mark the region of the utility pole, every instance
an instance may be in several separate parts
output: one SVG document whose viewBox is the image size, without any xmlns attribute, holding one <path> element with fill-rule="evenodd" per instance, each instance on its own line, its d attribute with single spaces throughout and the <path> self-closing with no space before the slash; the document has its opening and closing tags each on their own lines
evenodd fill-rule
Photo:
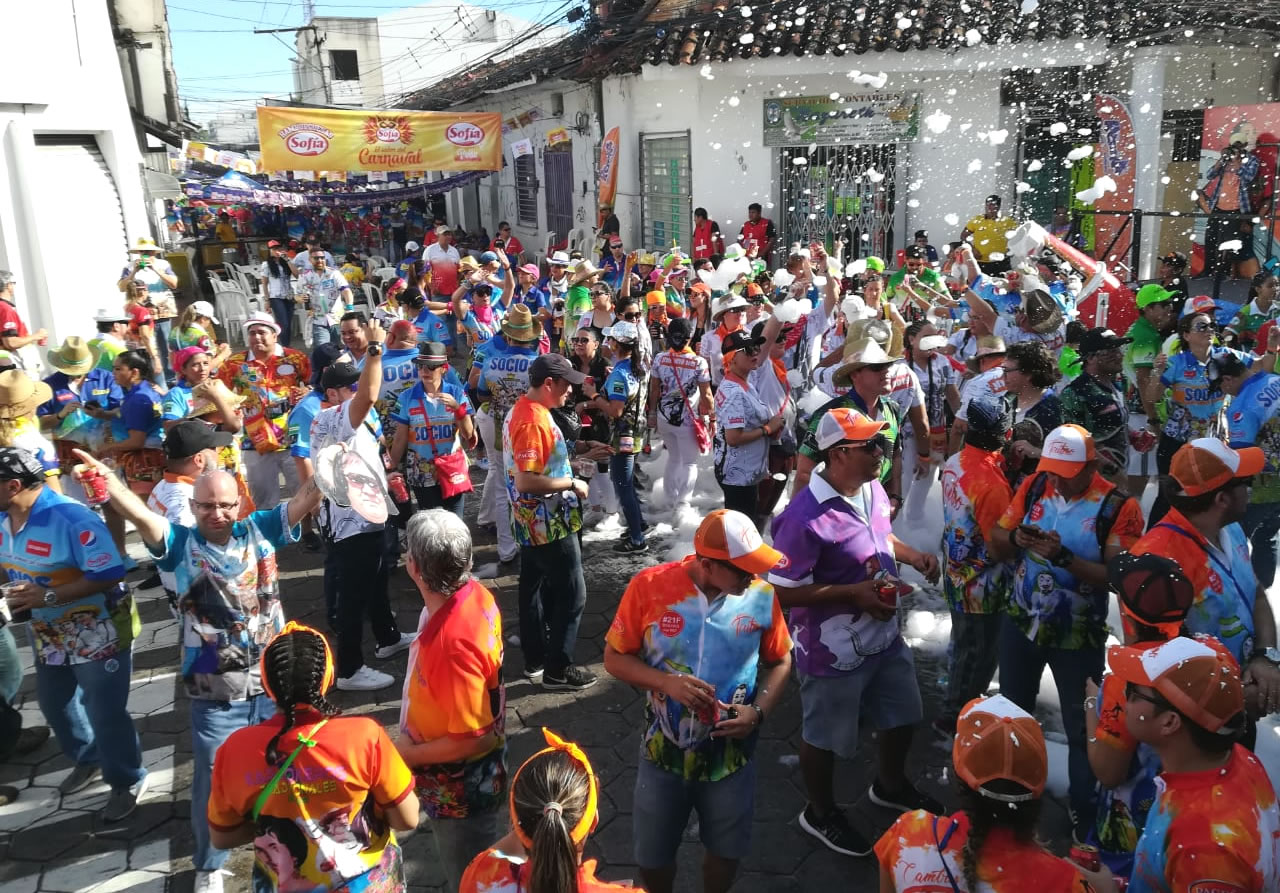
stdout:
<svg viewBox="0 0 1280 893">
<path fill-rule="evenodd" d="M 312 31 L 313 45 L 318 57 L 320 56 L 320 48 L 326 40 L 319 36 L 317 28 L 313 25 L 305 25 L 289 28 L 263 29 L 254 29 L 253 34 L 266 34 L 275 35 L 281 33 L 296 33 L 302 31 Z M 319 74 L 324 97 L 324 102 L 327 106 L 332 104 L 331 88 L 324 67 L 322 58 L 318 66 L 311 63 Z M 314 18 L 314 4 L 308 1 L 305 5 L 306 16 L 309 21 Z M 296 47 L 292 48 L 296 51 Z"/>
</svg>

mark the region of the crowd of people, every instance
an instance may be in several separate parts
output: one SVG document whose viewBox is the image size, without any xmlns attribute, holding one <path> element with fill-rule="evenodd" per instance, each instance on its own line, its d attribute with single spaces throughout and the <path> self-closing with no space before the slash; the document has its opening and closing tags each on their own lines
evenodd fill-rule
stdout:
<svg viewBox="0 0 1280 893">
<path fill-rule="evenodd" d="M 692 555 L 655 565 L 638 558 L 605 639 L 604 671 L 646 694 L 633 812 L 634 861 L 646 890 L 671 892 L 686 823 L 696 811 L 706 891 L 727 891 L 751 846 L 758 732 L 796 677 L 801 710 L 802 830 L 835 853 L 879 860 L 881 891 L 1023 889 L 1030 878 L 1052 890 L 1280 889 L 1280 807 L 1253 749 L 1259 719 L 1280 710 L 1280 651 L 1270 602 L 1280 518 L 1280 307 L 1275 276 L 1261 272 L 1229 327 L 1174 274 L 1136 289 L 1137 320 L 1125 335 L 1076 319 L 1084 272 L 1050 251 L 1012 256 L 998 195 L 941 252 L 919 231 L 894 272 L 876 256 L 845 262 L 821 244 L 784 246 L 756 203 L 733 244 L 700 207 L 692 252 L 626 250 L 614 219 L 594 257 L 554 251 L 540 268 L 504 226 L 478 257 L 461 256 L 443 219 L 425 246 L 411 241 L 379 307 L 357 311 L 349 278 L 317 239 L 295 254 L 272 240 L 261 268 L 262 309 L 245 320 L 242 350 L 219 341 L 216 309 L 199 299 L 178 313 L 173 272 L 145 239 L 117 283 L 125 300 L 96 312 L 94 337 L 68 336 L 43 354 L 13 307 L 13 278 L 0 271 L 0 562 L 7 573 L 0 643 L 0 757 L 37 748 L 52 734 L 74 767 L 58 786 L 69 797 L 100 781 L 111 787 L 102 821 L 123 822 L 147 793 L 147 772 L 127 705 L 139 591 L 160 585 L 175 616 L 192 737 L 191 819 L 198 890 L 221 890 L 228 849 L 253 843 L 255 889 L 405 889 L 405 866 L 395 834 L 427 822 L 449 890 L 614 890 L 581 855 L 599 816 L 599 782 L 583 749 L 545 730 L 547 746 L 511 773 L 504 730 L 506 641 L 518 643 L 524 679 L 549 691 L 584 692 L 599 680 L 574 657 L 587 590 L 582 531 L 619 516 L 621 561 L 650 551 L 655 506 L 697 523 Z M 920 582 L 940 587 L 952 616 L 945 698 L 930 728 L 899 608 Z M 1049 766 L 1044 735 L 1034 715 L 1046 667 L 1063 707 L 1074 862 L 1053 856 L 1034 837 Z M 874 843 L 837 803 L 837 761 L 857 758 L 863 725 L 878 730 L 870 802 L 903 815 Z M 287 620 L 277 554 L 294 545 L 323 555 L 327 633 Z M 907 773 L 909 745 L 919 732 L 951 739 L 958 811 L 951 814 Z M 326 692 L 383 690 L 402 682 L 404 694 L 395 740 L 370 718 L 343 716 Z M 11 626 L 25 621 L 35 657 L 37 698 L 49 728 L 23 728 L 13 705 L 21 675 Z M 416 631 L 399 629 L 389 584 L 401 563 L 423 600 Z M 518 576 L 516 636 L 482 581 Z M 130 584 L 125 528 L 131 524 L 155 567 Z M 473 527 L 497 536 L 497 565 L 473 569 Z M 464 520 L 473 464 L 486 471 L 472 528 Z M 654 449 L 667 453 L 660 488 L 638 460 Z M 310 353 L 289 344 L 297 310 L 306 311 Z M 408 651 L 403 678 L 375 665 Z M 941 542 L 924 545 L 917 531 L 941 523 Z M 1107 628 L 1113 592 L 1123 629 Z"/>
</svg>

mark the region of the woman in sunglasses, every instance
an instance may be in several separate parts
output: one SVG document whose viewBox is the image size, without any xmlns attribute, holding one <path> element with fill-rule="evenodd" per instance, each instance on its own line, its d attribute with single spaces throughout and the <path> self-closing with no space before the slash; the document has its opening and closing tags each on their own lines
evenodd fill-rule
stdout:
<svg viewBox="0 0 1280 893">
<path fill-rule="evenodd" d="M 1161 411 L 1166 420 L 1161 429 L 1156 458 L 1158 473 L 1167 476 L 1173 455 L 1185 443 L 1203 437 L 1225 438 L 1226 432 L 1224 411 L 1225 395 L 1218 381 L 1216 360 L 1230 356 L 1239 359 L 1247 369 L 1251 367 L 1254 359 L 1252 355 L 1221 346 L 1216 339 L 1217 328 L 1210 312 L 1193 312 L 1179 320 L 1176 336 L 1166 343 L 1166 351 L 1155 358 L 1144 399 Z M 1152 507 L 1148 527 L 1155 525 L 1167 512 L 1168 504 L 1161 492 Z"/>
<path fill-rule="evenodd" d="M 591 310 L 581 316 L 578 322 L 578 331 L 588 327 L 603 331 L 613 325 L 617 318 L 614 312 L 613 299 L 613 291 L 607 284 L 599 283 L 591 287 Z"/>
<path fill-rule="evenodd" d="M 768 456 L 770 440 L 781 431 L 785 423 L 782 412 L 771 413 L 759 392 L 749 381 L 751 374 L 761 362 L 764 336 L 752 336 L 739 328 L 725 336 L 721 344 L 724 377 L 715 393 L 716 426 L 713 447 L 715 476 L 724 494 L 724 507 L 742 513 L 759 523 L 758 484 L 768 476 Z"/>
</svg>

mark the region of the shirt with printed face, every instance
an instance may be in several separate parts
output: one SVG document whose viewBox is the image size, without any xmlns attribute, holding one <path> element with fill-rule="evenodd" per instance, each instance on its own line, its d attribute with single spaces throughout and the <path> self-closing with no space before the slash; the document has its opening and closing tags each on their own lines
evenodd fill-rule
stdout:
<svg viewBox="0 0 1280 893">
<path fill-rule="evenodd" d="M 453 763 L 414 766 L 415 784 L 423 808 L 431 818 L 466 818 L 469 814 L 505 803 L 507 776 L 505 736 L 505 690 L 502 679 L 503 645 L 501 614 L 490 590 L 472 579 L 433 613 L 422 612 L 418 634 L 410 650 L 400 717 L 400 733 L 415 744 L 447 738 L 468 741 L 493 734 L 496 741 L 486 753 Z"/>
<path fill-rule="evenodd" d="M 854 498 L 838 494 L 820 473 L 815 473 L 808 484 L 772 522 L 773 546 L 787 556 L 787 564 L 770 572 L 769 579 L 774 586 L 791 588 L 815 584 L 853 584 L 871 579 L 881 571 L 897 576 L 897 563 L 893 556 L 889 502 L 879 481 L 868 482 Z M 791 608 L 790 617 L 796 644 L 795 667 L 804 674 L 835 677 L 856 670 L 902 643 L 897 618 L 883 621 L 847 604 L 830 603 L 822 605 Z"/>
<path fill-rule="evenodd" d="M 951 609 L 962 613 L 989 614 L 1001 612 L 1006 604 L 1011 577 L 1008 563 L 996 560 L 990 553 L 988 543 L 998 521 L 1012 501 L 1013 491 L 1003 471 L 1003 458 L 999 452 L 989 452 L 967 444 L 962 450 L 947 459 L 942 472 L 943 526 L 943 548 L 945 553 L 944 594 Z"/>
<path fill-rule="evenodd" d="M 438 396 L 428 396 L 420 381 L 402 392 L 391 418 L 396 424 L 408 426 L 408 448 L 405 455 L 405 475 L 410 487 L 433 487 L 436 482 L 433 459 L 460 451 L 458 410 L 472 416 L 474 411 L 463 389 L 454 384 L 442 383 L 441 393 L 450 395 L 457 401 L 458 409 L 449 408 Z"/>
<path fill-rule="evenodd" d="M 793 644 L 772 586 L 756 579 L 740 594 L 723 594 L 710 601 L 688 575 L 694 556 L 681 561 L 644 569 L 628 584 L 606 637 L 607 644 L 620 653 L 635 655 L 656 670 L 693 676 L 715 686 L 717 700 L 736 706 L 754 703 L 760 665 L 776 664 L 788 654 Z M 756 735 L 742 739 L 710 737 L 714 724 L 723 718 L 717 710 L 694 711 L 657 691 L 647 693 L 642 755 L 656 766 L 692 781 L 719 781 L 745 766 L 755 750 Z"/>
<path fill-rule="evenodd" d="M 725 432 L 730 429 L 753 430 L 763 427 L 772 416 L 753 388 L 734 375 L 726 375 L 715 394 L 716 418 L 717 423 L 713 441 L 713 457 L 717 480 L 730 486 L 747 486 L 755 484 L 767 475 L 768 439 L 761 437 L 737 446 L 730 445 Z"/>
<path fill-rule="evenodd" d="M 680 351 L 669 350 L 659 355 L 655 361 L 652 374 L 660 384 L 661 394 L 658 404 L 659 415 L 671 426 L 693 425 L 688 411 L 690 406 L 696 414 L 700 395 L 700 384 L 711 382 L 707 361 L 687 347 Z"/>
<path fill-rule="evenodd" d="M 220 368 L 217 377 L 234 392 L 246 398 L 242 408 L 244 419 L 243 448 L 265 453 L 288 449 L 289 410 L 308 392 L 311 370 L 309 359 L 299 351 L 277 345 L 276 350 L 264 360 L 257 359 L 247 350 L 232 354 Z"/>
<path fill-rule="evenodd" d="M 1268 372 L 1248 378 L 1242 385 L 1227 410 L 1228 441 L 1233 448 L 1256 446 L 1262 450 L 1266 461 L 1262 472 L 1254 478 L 1250 499 L 1252 503 L 1280 503 L 1280 376 Z"/>
<path fill-rule="evenodd" d="M 1224 768 L 1182 773 L 1163 772 L 1157 779 L 1157 795 L 1134 853 L 1134 866 L 1128 889 L 1133 893 L 1201 893 L 1258 893 L 1280 889 L 1280 813 L 1273 788 L 1265 770 L 1257 757 L 1236 743 Z"/>
<path fill-rule="evenodd" d="M 1181 350 L 1168 357 L 1168 364 L 1159 379 L 1166 389 L 1164 404 L 1168 417 L 1162 430 L 1168 437 L 1184 442 L 1204 437 L 1220 437 L 1225 433 L 1222 414 L 1225 396 L 1216 383 L 1210 383 L 1208 364 L 1200 362 L 1190 350 Z M 1253 356 L 1228 348 L 1215 346 L 1210 349 L 1209 360 L 1230 356 L 1240 359 L 1246 367 L 1251 366 Z"/>
<path fill-rule="evenodd" d="M 524 494 L 517 489 L 515 476 L 517 471 L 538 473 L 551 478 L 573 478 L 567 443 L 547 408 L 524 395 L 515 404 L 502 423 L 503 462 L 507 493 L 512 505 L 512 531 L 518 544 L 531 546 L 547 544 L 576 533 L 582 527 L 581 506 L 577 494 L 571 489 L 551 494 Z"/>
<path fill-rule="evenodd" d="M 14 532 L 8 512 L 0 512 L 0 565 L 8 582 L 31 582 L 45 591 L 83 579 L 105 582 L 124 580 L 124 564 L 102 520 L 84 505 L 45 486 L 36 497 L 23 528 Z M 65 666 L 101 661 L 109 673 L 118 669 L 117 655 L 129 652 L 133 640 L 140 632 L 140 623 L 132 594 L 124 583 L 115 583 L 101 592 L 51 607 L 39 606 L 31 610 L 30 628 L 37 662 L 51 666 Z"/>
<path fill-rule="evenodd" d="M 1042 646 L 1067 649 L 1100 648 L 1105 643 L 1109 588 L 1082 581 L 1065 568 L 1057 567 L 1032 550 L 1024 550 L 1015 563 L 1008 615 L 1028 639 Z M 1093 480 L 1082 495 L 1068 501 L 1059 494 L 1052 478 L 1035 473 L 1023 481 L 997 525 L 1008 533 L 1023 523 L 1059 534 L 1063 545 L 1085 561 L 1103 562 L 1103 551 L 1098 542 L 1096 525 L 1104 500 L 1116 486 L 1095 473 Z M 1126 498 L 1116 513 L 1107 538 L 1107 546 L 1128 549 L 1140 538 L 1144 524 L 1140 507 L 1135 499 Z M 1034 504 L 1028 505 L 1030 488 L 1043 479 L 1043 491 Z"/>
<path fill-rule="evenodd" d="M 261 651 L 285 625 L 280 601 L 276 549 L 299 539 L 301 527 L 287 528 L 287 503 L 273 509 L 257 511 L 233 525 L 228 542 L 220 546 L 205 539 L 196 528 L 166 522 L 165 536 L 159 548 L 149 546 L 159 571 L 173 573 L 182 625 L 180 674 L 189 698 L 219 701 L 244 700 L 263 692 L 258 668 Z M 192 584 L 203 576 L 214 585 L 194 588 Z"/>
<path fill-rule="evenodd" d="M 371 408 L 362 424 L 352 426 L 350 419 L 351 398 L 339 405 L 322 408 L 312 422 L 310 437 L 313 464 L 317 461 L 320 451 L 331 444 L 344 443 L 344 455 L 333 474 L 335 485 L 342 477 L 350 504 L 343 507 L 330 498 L 324 501 L 321 520 L 327 523 L 334 541 L 340 541 L 359 534 L 383 529 L 383 522 L 373 522 L 365 516 L 377 512 L 381 506 L 390 509 L 386 485 L 386 473 L 380 450 L 381 429 L 377 414 Z M 345 453 L 354 453 L 353 457 L 346 457 Z M 363 515 L 356 507 L 364 508 Z"/>
<path fill-rule="evenodd" d="M 235 730 L 217 749 L 206 816 L 211 827 L 228 832 L 253 819 L 253 811 L 264 789 L 270 789 L 255 823 L 253 882 L 254 890 L 339 891 L 346 893 L 372 893 L 404 889 L 403 859 L 394 834 L 382 812 L 402 802 L 413 790 L 412 775 L 382 727 L 368 717 L 326 717 L 304 706 L 276 745 L 283 756 L 301 749 L 283 778 L 274 782 L 279 767 L 268 763 L 264 757 L 271 739 L 281 731 L 285 718 L 281 712 L 259 724 Z M 314 746 L 302 746 L 299 734 L 314 742 Z"/>
</svg>

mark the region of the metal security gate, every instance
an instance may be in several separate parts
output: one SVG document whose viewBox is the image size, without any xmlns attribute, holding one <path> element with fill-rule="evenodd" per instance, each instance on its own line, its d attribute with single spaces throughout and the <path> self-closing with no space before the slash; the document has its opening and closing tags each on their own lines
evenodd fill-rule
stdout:
<svg viewBox="0 0 1280 893">
<path fill-rule="evenodd" d="M 553 235 L 551 241 L 558 244 L 567 238 L 573 226 L 573 171 L 571 145 L 565 144 L 545 150 L 544 157 L 545 205 L 547 228 Z"/>
<path fill-rule="evenodd" d="M 894 231 L 897 184 L 896 145 L 891 144 L 804 147 L 786 147 L 778 150 L 782 205 L 782 238 L 784 244 L 820 242 L 830 251 L 840 239 L 848 244 L 843 254 L 846 260 L 872 255 L 891 260 L 895 244 Z"/>
<path fill-rule="evenodd" d="M 686 131 L 679 134 L 640 134 L 640 152 L 642 237 L 644 246 L 657 250 L 667 250 L 674 244 L 691 248 L 692 226 L 690 134 Z"/>
</svg>

